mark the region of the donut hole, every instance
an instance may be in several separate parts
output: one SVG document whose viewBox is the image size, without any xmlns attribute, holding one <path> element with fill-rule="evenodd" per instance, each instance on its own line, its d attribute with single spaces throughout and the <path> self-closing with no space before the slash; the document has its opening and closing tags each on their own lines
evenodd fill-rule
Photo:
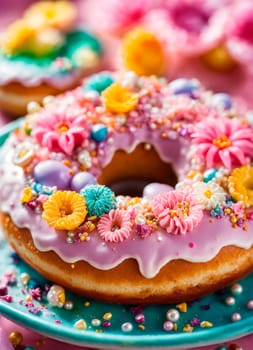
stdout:
<svg viewBox="0 0 253 350">
<path fill-rule="evenodd" d="M 110 163 L 103 169 L 101 174 L 98 179 L 99 183 L 109 186 L 117 195 L 140 196 L 141 198 L 145 186 L 153 182 L 167 184 L 174 187 L 178 181 L 177 176 L 171 164 L 162 161 L 155 149 L 151 145 L 151 149 L 142 143 L 140 144 L 130 153 L 120 150 L 116 151 Z"/>
</svg>

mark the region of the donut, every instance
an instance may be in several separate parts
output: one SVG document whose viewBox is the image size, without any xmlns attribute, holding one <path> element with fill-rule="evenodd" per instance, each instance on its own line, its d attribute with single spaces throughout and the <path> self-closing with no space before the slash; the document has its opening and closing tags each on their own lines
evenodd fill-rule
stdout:
<svg viewBox="0 0 253 350">
<path fill-rule="evenodd" d="M 79 85 L 82 78 L 96 71 L 101 63 L 101 44 L 95 36 L 77 25 L 77 10 L 74 4 L 68 1 L 44 1 L 33 4 L 25 10 L 21 18 L 17 19 L 9 25 L 1 36 L 0 47 L 0 105 L 3 110 L 15 116 L 25 115 L 27 111 L 27 104 L 33 100 L 32 108 L 34 108 L 35 102 L 42 103 L 44 96 L 55 95 Z"/>
<path fill-rule="evenodd" d="M 235 102 L 225 93 L 214 93 L 205 89 L 198 80 L 182 78 L 169 82 L 165 78 L 136 76 L 133 72 L 119 73 L 102 72 L 85 79 L 80 87 L 57 97 L 38 111 L 28 114 L 22 122 L 19 129 L 11 134 L 1 149 L 0 190 L 1 220 L 6 239 L 14 249 L 27 263 L 44 276 L 58 285 L 82 295 L 102 300 L 123 303 L 157 303 L 180 302 L 194 299 L 224 287 L 249 273 L 253 268 L 253 194 L 252 190 L 253 168 L 253 130 L 248 113 L 241 113 Z"/>
</svg>

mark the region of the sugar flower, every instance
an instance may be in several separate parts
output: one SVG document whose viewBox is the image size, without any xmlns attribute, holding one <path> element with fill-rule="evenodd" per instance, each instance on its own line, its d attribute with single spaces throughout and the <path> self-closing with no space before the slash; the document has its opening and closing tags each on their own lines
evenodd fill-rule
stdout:
<svg viewBox="0 0 253 350">
<path fill-rule="evenodd" d="M 172 0 L 165 2 L 166 6 L 162 7 L 158 10 L 150 11 L 144 18 L 145 25 L 160 36 L 171 50 L 172 51 L 180 52 L 180 54 L 194 56 L 198 55 L 215 46 L 221 42 L 225 35 L 225 17 L 223 12 L 220 12 L 225 1 L 213 2 L 198 0 L 181 0 L 180 2 L 176 0 Z"/>
<path fill-rule="evenodd" d="M 234 2 L 233 6 L 230 7 L 227 13 L 227 22 L 226 26 L 227 42 L 226 44 L 231 55 L 238 61 L 244 64 L 251 64 L 253 57 L 253 34 L 252 36 L 253 28 L 253 5 L 252 1 L 245 1 L 243 2 Z M 231 22 L 231 17 L 233 19 Z M 248 65 L 246 65 L 247 69 Z"/>
<path fill-rule="evenodd" d="M 137 104 L 138 100 L 138 95 L 130 91 L 129 89 L 125 88 L 118 83 L 114 83 L 102 92 L 102 95 L 103 101 L 107 111 L 114 113 L 125 113 L 129 112 L 135 108 Z"/>
<path fill-rule="evenodd" d="M 48 224 L 50 226 L 58 230 L 73 230 L 83 223 L 86 217 L 87 213 L 85 202 L 83 196 L 75 192 L 71 191 L 55 191 L 51 197 L 43 205 L 43 212 L 42 217 Z"/>
<path fill-rule="evenodd" d="M 208 116 L 216 117 L 217 113 L 214 108 L 211 108 L 199 102 L 184 95 L 178 95 L 176 96 L 168 96 L 167 102 L 169 106 L 168 111 L 168 117 L 172 120 L 178 122 L 187 122 L 192 123 L 200 121 L 204 119 Z"/>
<path fill-rule="evenodd" d="M 148 0 L 123 1 L 119 0 L 108 0 L 101 4 L 103 5 L 98 7 L 98 10 L 96 19 L 98 19 L 96 25 L 100 25 L 99 29 L 103 28 L 108 32 L 112 32 L 120 34 L 125 31 L 139 23 L 141 19 L 148 9 L 148 5 L 155 3 Z"/>
<path fill-rule="evenodd" d="M 196 201 L 192 194 L 184 192 L 176 191 L 172 191 L 157 195 L 152 202 L 152 210 L 160 225 L 162 227 L 169 233 L 177 235 L 178 234 L 185 234 L 193 230 L 200 222 L 203 216 L 203 212 L 201 207 Z"/>
<path fill-rule="evenodd" d="M 76 147 L 81 145 L 88 136 L 88 132 L 85 117 L 83 116 L 78 108 L 62 107 L 62 108 L 58 105 L 54 108 L 50 108 L 43 110 L 37 119 L 33 130 L 32 135 L 42 147 L 47 147 L 50 151 L 57 152 L 62 152 L 66 154 L 71 155 L 73 151 Z"/>
<path fill-rule="evenodd" d="M 213 181 L 210 181 L 206 183 L 204 182 L 198 181 L 194 183 L 193 184 L 193 193 L 197 201 L 203 208 L 204 209 L 212 209 L 216 207 L 216 205 L 223 205 L 225 201 L 226 197 L 226 194 L 224 190 L 220 185 Z"/>
<path fill-rule="evenodd" d="M 131 31 L 127 33 L 123 40 L 122 45 L 122 55 L 123 63 L 126 69 L 133 71 L 138 75 L 144 75 L 148 76 L 153 74 L 157 75 L 161 74 L 164 67 L 164 54 L 161 42 L 158 39 L 155 35 L 145 29 L 140 28 L 136 28 Z"/>
<path fill-rule="evenodd" d="M 235 168 L 232 172 L 228 179 L 228 190 L 232 198 L 237 201 L 242 201 L 245 206 L 252 206 L 253 204 L 253 167 L 248 165 L 239 168 Z"/>
<path fill-rule="evenodd" d="M 35 29 L 23 20 L 22 19 L 12 23 L 7 29 L 1 39 L 1 48 L 4 53 L 8 55 L 14 55 L 18 53 L 23 53 L 27 51 L 28 50 L 27 45 L 28 42 L 33 38 L 34 38 L 36 32 Z"/>
<path fill-rule="evenodd" d="M 70 30 L 73 26 L 76 20 L 77 16 L 77 11 L 75 5 L 69 1 L 63 0 L 58 1 L 43 1 L 33 4 L 25 11 L 24 15 L 24 19 L 35 27 L 39 28 L 50 27 L 65 31 Z"/>
<path fill-rule="evenodd" d="M 121 242 L 129 237 L 131 233 L 132 229 L 132 224 L 130 218 L 130 212 L 123 210 L 117 209 L 115 210 L 111 210 L 108 214 L 102 215 L 99 221 L 97 226 L 98 232 L 102 238 L 107 242 Z"/>
<path fill-rule="evenodd" d="M 218 165 L 222 165 L 229 170 L 233 167 L 243 165 L 249 162 L 250 157 L 253 157 L 253 128 L 240 119 L 234 119 L 220 118 L 214 119 L 210 118 L 196 125 L 195 130 L 192 135 L 193 142 L 196 146 L 196 153 L 206 164 L 209 169 Z"/>
<path fill-rule="evenodd" d="M 88 185 L 81 190 L 80 193 L 84 196 L 88 210 L 89 217 L 90 216 L 100 216 L 107 213 L 116 207 L 116 198 L 114 192 L 109 188 L 103 185 Z"/>
</svg>

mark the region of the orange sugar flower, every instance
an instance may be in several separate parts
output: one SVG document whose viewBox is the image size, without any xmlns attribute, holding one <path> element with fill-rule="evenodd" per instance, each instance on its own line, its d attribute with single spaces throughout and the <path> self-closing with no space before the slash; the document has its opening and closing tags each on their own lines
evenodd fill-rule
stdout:
<svg viewBox="0 0 253 350">
<path fill-rule="evenodd" d="M 135 28 L 126 35 L 123 41 L 122 48 L 122 55 L 123 63 L 126 69 L 133 71 L 139 75 L 143 75 L 147 76 L 152 75 L 158 75 L 162 73 L 164 66 L 164 54 L 162 46 L 160 42 L 156 36 L 150 32 L 144 29 L 140 28 Z"/>
<path fill-rule="evenodd" d="M 109 111 L 113 113 L 125 113 L 129 112 L 135 108 L 137 104 L 138 100 L 138 96 L 137 94 L 132 92 L 118 83 L 114 83 L 104 90 L 102 94 L 103 101 L 107 111 Z"/>
<path fill-rule="evenodd" d="M 85 219 L 87 215 L 87 211 L 85 203 L 83 196 L 73 191 L 55 191 L 48 201 L 45 202 L 43 206 L 44 211 L 42 216 L 45 221 L 47 221 L 48 225 L 58 230 L 73 230 L 82 224 Z"/>
</svg>

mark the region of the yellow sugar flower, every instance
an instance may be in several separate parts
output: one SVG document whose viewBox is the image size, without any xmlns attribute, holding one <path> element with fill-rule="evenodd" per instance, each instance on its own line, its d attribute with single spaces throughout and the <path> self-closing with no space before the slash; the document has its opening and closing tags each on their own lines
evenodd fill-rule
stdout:
<svg viewBox="0 0 253 350">
<path fill-rule="evenodd" d="M 58 230 L 73 230 L 82 224 L 85 219 L 87 215 L 87 210 L 83 196 L 73 191 L 55 191 L 48 201 L 45 202 L 43 206 L 44 211 L 42 216 L 45 221 L 47 221 L 48 225 Z"/>
<path fill-rule="evenodd" d="M 31 200 L 33 199 L 33 195 L 32 191 L 30 187 L 25 187 L 27 188 L 24 188 L 21 198 L 21 203 L 23 204 L 27 203 Z"/>
<path fill-rule="evenodd" d="M 137 104 L 138 100 L 138 96 L 137 94 L 132 92 L 118 83 L 114 83 L 102 92 L 103 101 L 107 111 L 109 111 L 113 113 L 125 113 L 129 112 L 135 108 Z"/>
<path fill-rule="evenodd" d="M 75 5 L 69 1 L 63 1 L 41 1 L 33 4 L 25 11 L 24 16 L 25 20 L 30 23 L 35 27 L 39 28 L 48 27 L 55 28 L 60 30 L 67 31 L 71 29 L 75 23 L 77 17 L 77 13 Z"/>
<path fill-rule="evenodd" d="M 126 69 L 133 71 L 138 75 L 143 75 L 147 76 L 152 75 L 158 75 L 162 73 L 164 66 L 164 54 L 162 46 L 160 42 L 155 35 L 148 31 L 144 29 L 140 28 L 136 28 L 127 34 L 123 40 L 122 47 L 122 55 L 123 63 Z"/>
<path fill-rule="evenodd" d="M 253 205 L 253 166 L 246 165 L 241 167 L 237 168 L 234 169 L 228 179 L 228 190 L 232 198 L 237 201 L 242 201 L 246 206 L 250 206 Z"/>
<path fill-rule="evenodd" d="M 2 38 L 1 43 L 1 47 L 4 53 L 10 55 L 14 55 L 14 54 L 26 52 L 27 48 L 27 44 L 34 36 L 36 32 L 34 28 L 29 25 L 26 21 L 22 20 L 18 20 L 18 21 L 13 22 L 7 29 Z"/>
</svg>

